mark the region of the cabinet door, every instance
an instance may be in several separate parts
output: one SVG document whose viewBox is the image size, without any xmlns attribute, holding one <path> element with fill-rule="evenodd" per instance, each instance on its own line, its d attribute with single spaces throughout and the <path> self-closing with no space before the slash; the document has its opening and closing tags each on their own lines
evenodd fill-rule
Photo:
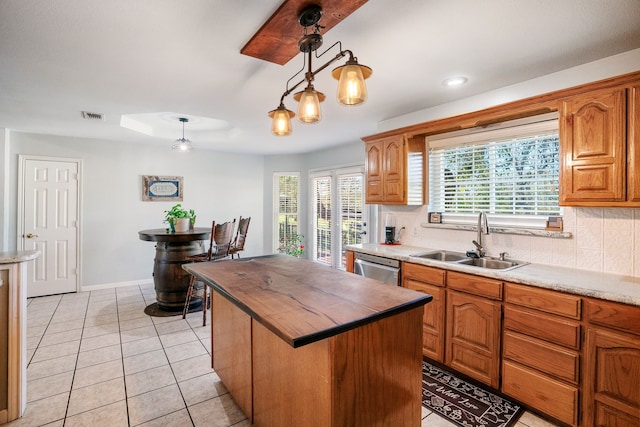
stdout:
<svg viewBox="0 0 640 427">
<path fill-rule="evenodd" d="M 385 202 L 392 202 L 403 203 L 405 200 L 405 184 L 405 164 L 406 160 L 404 136 L 398 136 L 383 141 L 383 157 L 384 161 L 383 178 L 384 198 Z"/>
<path fill-rule="evenodd" d="M 575 96 L 563 102 L 560 124 L 560 138 L 561 142 L 560 153 L 560 205 L 570 205 L 574 202 L 621 202 L 626 200 L 626 145 L 625 88 L 615 90 L 609 89 L 591 92 Z"/>
<path fill-rule="evenodd" d="M 433 360 L 440 362 L 444 362 L 444 304 L 445 292 L 444 288 L 421 282 L 411 278 L 403 279 L 403 287 L 424 293 L 432 295 L 433 297 L 432 301 L 425 305 L 423 317 L 423 355 Z"/>
<path fill-rule="evenodd" d="M 585 411 L 585 425 L 606 426 L 640 426 L 640 339 L 636 336 L 614 332 L 597 328 L 590 328 L 587 335 L 586 356 L 587 369 L 584 381 Z"/>
<path fill-rule="evenodd" d="M 484 298 L 448 290 L 446 298 L 446 312 L 447 322 L 445 363 L 450 367 L 497 389 L 499 385 L 501 309 L 500 302 L 492 301 Z"/>
<path fill-rule="evenodd" d="M 640 203 L 640 165 L 637 163 L 640 162 L 640 85 L 631 88 L 629 94 L 628 130 L 627 143 L 627 200 L 631 202 Z"/>
<path fill-rule="evenodd" d="M 371 142 L 366 144 L 366 162 L 365 166 L 366 170 L 366 203 L 374 204 L 383 201 L 383 160 L 382 143 L 378 141 L 379 142 Z"/>
</svg>

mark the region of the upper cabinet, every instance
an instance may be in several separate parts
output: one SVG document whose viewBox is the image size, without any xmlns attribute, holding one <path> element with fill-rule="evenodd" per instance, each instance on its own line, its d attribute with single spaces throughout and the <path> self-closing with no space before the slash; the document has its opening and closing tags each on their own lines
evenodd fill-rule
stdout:
<svg viewBox="0 0 640 427">
<path fill-rule="evenodd" d="M 425 147 L 423 138 L 408 138 L 403 134 L 380 139 L 366 140 L 366 204 L 424 205 L 424 155 Z"/>
<path fill-rule="evenodd" d="M 640 148 L 639 136 L 640 124 L 640 86 L 618 86 L 575 95 L 562 100 L 560 124 L 560 204 L 566 206 L 640 206 L 640 170 L 635 164 Z"/>
</svg>

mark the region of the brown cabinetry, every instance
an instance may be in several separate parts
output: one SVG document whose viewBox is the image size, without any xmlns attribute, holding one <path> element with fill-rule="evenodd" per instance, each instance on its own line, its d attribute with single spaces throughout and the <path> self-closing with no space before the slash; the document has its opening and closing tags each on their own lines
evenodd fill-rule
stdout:
<svg viewBox="0 0 640 427">
<path fill-rule="evenodd" d="M 580 354 L 581 342 L 581 298 L 552 291 L 508 283 L 504 287 L 504 310 L 501 391 L 527 405 L 570 425 L 578 426 L 579 414 Z"/>
<path fill-rule="evenodd" d="M 366 141 L 366 191 L 366 203 L 373 204 L 422 205 L 424 201 L 424 139 L 408 138 L 404 135 L 398 135 L 381 139 Z"/>
<path fill-rule="evenodd" d="M 640 425 L 640 307 L 635 307 L 597 300 L 588 300 L 586 308 L 588 323 L 588 327 L 585 350 L 586 367 L 583 387 L 584 393 L 584 417 L 586 426 L 604 426 L 627 427 Z"/>
<path fill-rule="evenodd" d="M 562 101 L 560 124 L 560 204 L 580 206 L 640 206 L 640 179 L 635 160 L 639 153 L 640 98 L 638 86 L 619 86 L 575 95 Z"/>
<path fill-rule="evenodd" d="M 501 310 L 502 281 L 454 272 L 448 272 L 447 277 L 446 308 L 446 344 L 445 363 L 452 368 L 497 389 L 499 385 Z"/>
<path fill-rule="evenodd" d="M 406 288 L 432 295 L 433 297 L 432 301 L 425 306 L 423 318 L 423 355 L 433 360 L 440 362 L 444 362 L 444 336 L 445 314 L 445 288 L 444 290 L 446 272 L 441 269 L 410 263 L 403 263 L 402 268 L 402 286 Z"/>
</svg>

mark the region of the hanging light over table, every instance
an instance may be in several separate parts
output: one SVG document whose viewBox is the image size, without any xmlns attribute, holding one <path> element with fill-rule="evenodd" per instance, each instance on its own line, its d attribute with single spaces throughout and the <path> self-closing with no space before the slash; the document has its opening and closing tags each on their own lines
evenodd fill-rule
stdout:
<svg viewBox="0 0 640 427">
<path fill-rule="evenodd" d="M 185 123 L 189 121 L 188 118 L 181 117 L 178 121 L 182 122 L 183 127 L 182 132 L 182 138 L 177 139 L 173 145 L 172 144 L 172 148 L 173 150 L 182 151 L 191 151 L 193 148 L 190 140 L 184 138 L 184 129 Z"/>
</svg>

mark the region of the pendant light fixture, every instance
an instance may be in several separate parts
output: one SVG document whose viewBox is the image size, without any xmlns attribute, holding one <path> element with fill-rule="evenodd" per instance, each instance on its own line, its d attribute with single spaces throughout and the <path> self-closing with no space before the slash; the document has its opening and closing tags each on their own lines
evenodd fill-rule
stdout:
<svg viewBox="0 0 640 427">
<path fill-rule="evenodd" d="M 184 129 L 185 123 L 190 120 L 187 118 L 181 117 L 178 119 L 182 124 L 182 138 L 177 139 L 172 146 L 172 150 L 183 151 L 191 151 L 193 148 L 190 140 L 184 138 Z"/>
<path fill-rule="evenodd" d="M 340 40 L 315 58 L 319 58 L 337 45 L 340 51 L 325 64 L 314 70 L 312 66 L 313 54 L 322 44 L 323 39 L 319 32 L 321 27 L 318 23 L 322 15 L 322 9 L 316 5 L 312 5 L 303 10 L 298 17 L 298 21 L 304 28 L 304 34 L 298 44 L 300 51 L 307 54 L 302 69 L 287 81 L 286 89 L 281 98 L 279 107 L 269 112 L 269 117 L 273 118 L 272 127 L 272 133 L 277 136 L 286 136 L 292 133 L 291 119 L 295 114 L 284 106 L 284 98 L 306 81 L 307 85 L 303 91 L 294 94 L 294 99 L 299 102 L 297 117 L 298 121 L 308 124 L 320 121 L 322 117 L 320 105 L 325 99 L 325 95 L 315 90 L 312 83 L 316 74 L 320 72 L 336 61 L 348 55 L 350 56 L 345 65 L 338 67 L 332 71 L 332 76 L 338 80 L 337 101 L 342 105 L 349 106 L 362 104 L 367 98 L 367 90 L 364 80 L 370 77 L 372 73 L 371 68 L 358 64 L 357 59 L 350 50 L 343 50 Z M 303 79 L 289 87 L 290 82 L 307 68 Z M 313 27 L 313 33 L 307 34 L 307 27 Z"/>
</svg>

